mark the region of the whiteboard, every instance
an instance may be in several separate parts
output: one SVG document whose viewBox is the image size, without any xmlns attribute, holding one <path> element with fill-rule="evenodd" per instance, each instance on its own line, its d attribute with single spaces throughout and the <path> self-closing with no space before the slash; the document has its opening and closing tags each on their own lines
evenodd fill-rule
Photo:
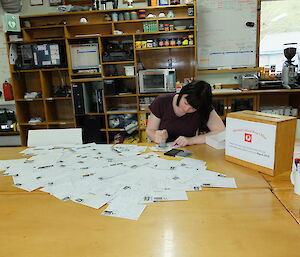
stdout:
<svg viewBox="0 0 300 257">
<path fill-rule="evenodd" d="M 257 0 L 197 0 L 197 41 L 198 69 L 238 68 L 245 67 L 256 67 L 257 35 Z M 250 22 L 254 23 L 253 27 L 245 25 Z"/>
</svg>

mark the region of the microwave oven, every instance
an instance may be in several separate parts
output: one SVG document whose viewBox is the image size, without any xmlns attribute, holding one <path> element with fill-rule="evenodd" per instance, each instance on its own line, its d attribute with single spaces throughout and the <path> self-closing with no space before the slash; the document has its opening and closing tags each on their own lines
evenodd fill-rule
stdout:
<svg viewBox="0 0 300 257">
<path fill-rule="evenodd" d="M 140 70 L 139 73 L 139 85 L 140 93 L 147 93 L 166 92 L 175 92 L 176 90 L 176 74 L 175 69 L 148 69 L 146 70 Z"/>
</svg>

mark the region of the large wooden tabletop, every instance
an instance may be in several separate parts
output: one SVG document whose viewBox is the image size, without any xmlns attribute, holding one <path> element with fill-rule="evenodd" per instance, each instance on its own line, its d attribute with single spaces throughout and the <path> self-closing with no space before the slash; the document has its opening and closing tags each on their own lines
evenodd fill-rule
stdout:
<svg viewBox="0 0 300 257">
<path fill-rule="evenodd" d="M 214 149 L 205 145 L 198 145 L 186 148 L 195 152 L 195 157 L 206 161 L 209 169 L 219 171 L 235 178 L 237 183 L 238 189 L 208 189 L 198 192 L 188 192 L 189 201 L 162 202 L 148 205 L 138 221 L 133 221 L 99 215 L 104 208 L 97 210 L 71 202 L 63 202 L 45 193 L 39 192 L 28 192 L 17 189 L 11 186 L 10 177 L 0 177 L 0 257 L 90 257 L 94 256 L 109 257 L 191 257 L 195 256 L 214 257 L 231 257 L 235 256 L 252 257 L 296 257 L 300 256 L 300 232 L 299 221 L 300 197 L 294 194 L 292 188 L 274 188 L 261 173 L 237 165 L 224 160 L 224 151 Z M 21 157 L 16 153 L 22 148 L 0 148 L 0 159 Z"/>
</svg>

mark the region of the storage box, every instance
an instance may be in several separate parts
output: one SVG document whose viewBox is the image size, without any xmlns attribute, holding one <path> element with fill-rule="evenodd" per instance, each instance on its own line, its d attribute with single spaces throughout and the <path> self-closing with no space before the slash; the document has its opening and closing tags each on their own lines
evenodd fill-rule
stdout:
<svg viewBox="0 0 300 257">
<path fill-rule="evenodd" d="M 293 158 L 296 126 L 296 118 L 293 117 L 277 115 L 251 111 L 242 111 L 238 112 L 233 112 L 227 115 L 226 124 L 226 141 L 225 156 L 226 160 L 236 163 L 243 166 L 251 168 L 272 176 L 291 170 Z"/>
</svg>

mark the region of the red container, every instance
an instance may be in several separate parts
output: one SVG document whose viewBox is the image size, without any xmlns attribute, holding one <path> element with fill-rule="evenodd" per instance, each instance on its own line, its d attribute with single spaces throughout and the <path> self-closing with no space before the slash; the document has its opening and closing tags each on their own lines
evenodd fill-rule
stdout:
<svg viewBox="0 0 300 257">
<path fill-rule="evenodd" d="M 12 85 L 6 81 L 3 84 L 3 90 L 4 100 L 7 101 L 14 100 Z"/>
<path fill-rule="evenodd" d="M 145 19 L 146 17 L 146 10 L 142 9 L 138 10 L 138 15 L 139 19 Z"/>
</svg>

